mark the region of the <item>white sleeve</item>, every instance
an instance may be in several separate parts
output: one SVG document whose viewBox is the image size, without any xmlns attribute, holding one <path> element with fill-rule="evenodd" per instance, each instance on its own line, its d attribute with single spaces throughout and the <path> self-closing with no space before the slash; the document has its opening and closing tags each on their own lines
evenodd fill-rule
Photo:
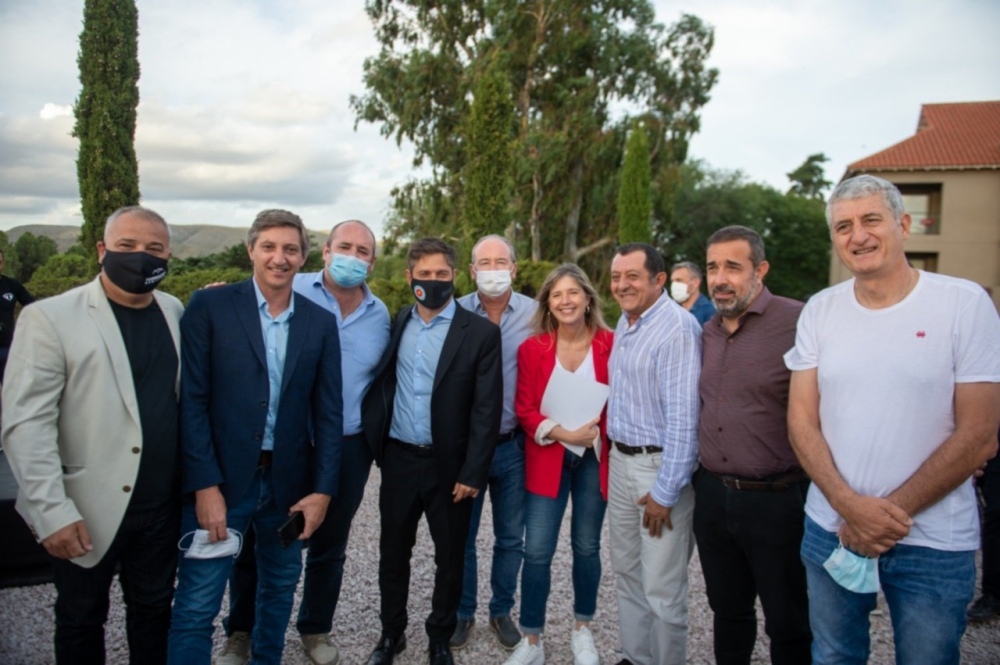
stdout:
<svg viewBox="0 0 1000 665">
<path fill-rule="evenodd" d="M 818 308 L 815 301 L 811 300 L 804 307 L 798 320 L 796 333 L 795 344 L 784 356 L 785 366 L 792 371 L 796 371 L 816 368 L 819 362 L 818 353 L 818 342 L 816 338 L 816 317 Z"/>
<path fill-rule="evenodd" d="M 975 295 L 960 313 L 953 333 L 955 344 L 955 371 L 956 383 L 971 383 L 980 382 L 991 383 L 1000 382 L 1000 318 L 992 302 L 984 291 Z"/>
</svg>

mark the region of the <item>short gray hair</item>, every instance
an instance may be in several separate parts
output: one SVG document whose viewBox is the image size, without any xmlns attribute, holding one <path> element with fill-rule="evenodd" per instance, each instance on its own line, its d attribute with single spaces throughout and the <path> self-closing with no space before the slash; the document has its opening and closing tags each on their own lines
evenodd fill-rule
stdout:
<svg viewBox="0 0 1000 665">
<path fill-rule="evenodd" d="M 479 239 L 472 248 L 471 255 L 471 262 L 475 265 L 476 257 L 476 253 L 481 244 L 489 240 L 498 240 L 505 244 L 509 250 L 511 262 L 516 264 L 516 253 L 513 244 L 504 236 L 497 234 L 489 234 Z"/>
<path fill-rule="evenodd" d="M 863 174 L 845 180 L 839 183 L 831 194 L 826 206 L 826 217 L 828 226 L 832 225 L 832 209 L 834 204 L 843 200 L 853 200 L 877 194 L 881 195 L 884 203 L 893 215 L 894 219 L 898 221 L 905 212 L 902 196 L 896 185 L 882 178 L 868 174 Z"/>
<path fill-rule="evenodd" d="M 682 261 L 674 264 L 671 268 L 671 275 L 675 270 L 684 269 L 688 270 L 693 277 L 703 282 L 703 273 L 700 267 L 696 263 L 689 261 Z"/>
<path fill-rule="evenodd" d="M 152 222 L 161 224 L 165 229 L 169 240 L 171 236 L 171 232 L 169 226 L 163 217 L 158 213 L 148 208 L 138 205 L 132 205 L 119 208 L 112 213 L 107 219 L 105 225 L 105 236 L 108 229 L 120 218 L 127 215 L 134 216 Z"/>
</svg>

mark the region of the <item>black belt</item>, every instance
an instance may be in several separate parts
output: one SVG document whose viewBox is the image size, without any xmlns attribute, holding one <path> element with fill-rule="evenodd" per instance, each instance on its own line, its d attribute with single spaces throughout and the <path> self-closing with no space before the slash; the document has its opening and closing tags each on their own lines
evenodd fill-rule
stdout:
<svg viewBox="0 0 1000 665">
<path fill-rule="evenodd" d="M 629 456 L 633 456 L 641 454 L 658 454 L 663 451 L 663 447 L 651 446 L 631 446 L 618 441 L 611 440 L 611 443 L 623 454 Z"/>
<path fill-rule="evenodd" d="M 515 440 L 523 431 L 520 427 L 515 427 L 512 431 L 499 435 L 497 443 L 498 446 L 507 442 Z"/>
<path fill-rule="evenodd" d="M 260 454 L 257 465 L 257 468 L 267 468 L 272 466 L 273 451 L 269 450 L 263 450 Z"/>
<path fill-rule="evenodd" d="M 429 458 L 433 457 L 433 445 L 419 445 L 406 442 L 393 438 L 389 438 L 388 441 L 392 444 L 404 451 L 414 456 L 421 458 Z"/>
<path fill-rule="evenodd" d="M 727 488 L 743 491 L 784 491 L 798 483 L 809 480 L 808 476 L 804 470 L 798 470 L 759 479 L 747 479 L 729 475 L 717 474 L 706 469 L 704 470 L 716 478 Z"/>
</svg>

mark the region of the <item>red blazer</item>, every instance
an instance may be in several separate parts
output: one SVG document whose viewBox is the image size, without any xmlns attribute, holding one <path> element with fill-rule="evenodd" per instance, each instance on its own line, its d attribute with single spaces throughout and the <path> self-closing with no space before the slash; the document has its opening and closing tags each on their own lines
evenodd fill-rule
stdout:
<svg viewBox="0 0 1000 665">
<path fill-rule="evenodd" d="M 515 406 L 518 419 L 526 434 L 525 452 L 526 488 L 529 492 L 552 498 L 558 496 L 565 448 L 556 442 L 543 446 L 536 443 L 535 434 L 538 427 L 545 419 L 539 410 L 544 393 L 556 363 L 556 334 L 544 333 L 525 340 L 520 346 L 518 352 L 518 376 Z M 613 332 L 598 329 L 592 341 L 593 359 L 597 381 L 608 385 L 608 362 L 612 348 Z M 600 487 L 603 497 L 607 501 L 608 481 L 608 452 L 605 409 L 601 414 L 600 431 L 602 441 L 600 467 Z"/>
</svg>

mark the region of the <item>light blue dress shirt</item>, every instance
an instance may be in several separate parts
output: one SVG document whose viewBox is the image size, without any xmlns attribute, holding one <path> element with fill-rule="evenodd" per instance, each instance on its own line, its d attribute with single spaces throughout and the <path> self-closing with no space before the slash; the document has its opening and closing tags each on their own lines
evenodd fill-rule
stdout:
<svg viewBox="0 0 1000 665">
<path fill-rule="evenodd" d="M 312 273 L 301 273 L 294 276 L 293 287 L 295 291 L 335 315 L 338 322 L 342 357 L 343 412 L 344 436 L 353 435 L 361 431 L 361 404 L 364 396 L 374 379 L 374 372 L 390 338 L 390 318 L 387 308 L 381 300 L 372 294 L 366 284 L 361 285 L 364 295 L 362 302 L 345 320 L 338 302 L 323 282 L 323 271 Z"/>
<path fill-rule="evenodd" d="M 610 394 L 607 407 L 607 431 L 610 439 L 632 446 L 663 447 L 662 459 L 657 481 L 651 491 L 652 497 L 662 506 L 672 506 L 678 501 L 682 488 L 689 483 L 697 463 L 702 330 L 696 319 L 665 293 L 630 326 L 626 313 L 622 314 L 614 334 L 614 341 L 609 364 Z"/>
<path fill-rule="evenodd" d="M 513 291 L 500 320 L 503 381 L 503 411 L 500 429 L 501 435 L 509 434 L 519 425 L 515 410 L 515 396 L 517 384 L 517 351 L 522 342 L 533 334 L 532 320 L 538 308 L 538 301 Z M 458 299 L 458 303 L 464 308 L 484 317 L 488 317 L 477 291 Z"/>
<path fill-rule="evenodd" d="M 274 431 L 279 405 L 289 329 L 289 322 L 294 313 L 294 295 L 290 300 L 288 308 L 276 317 L 272 317 L 268 311 L 268 305 L 254 278 L 253 283 L 257 300 L 262 330 L 269 383 L 269 394 L 267 415 L 261 450 L 272 451 L 274 447 Z"/>
<path fill-rule="evenodd" d="M 431 400 L 435 375 L 443 346 L 457 307 L 455 300 L 451 299 L 447 306 L 428 323 L 423 322 L 414 306 L 404 328 L 397 356 L 397 387 L 394 402 L 394 412 L 390 429 L 390 437 L 412 444 L 427 445 L 432 444 L 431 423 Z"/>
</svg>

